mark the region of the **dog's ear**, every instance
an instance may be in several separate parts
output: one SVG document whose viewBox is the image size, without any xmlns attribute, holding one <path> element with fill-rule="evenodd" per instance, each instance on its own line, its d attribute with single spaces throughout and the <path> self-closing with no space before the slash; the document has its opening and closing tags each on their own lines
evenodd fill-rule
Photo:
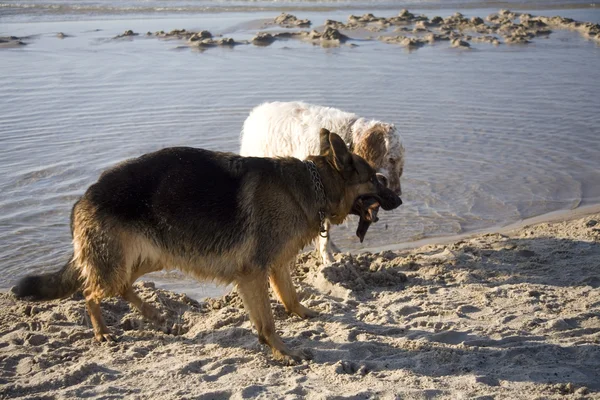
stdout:
<svg viewBox="0 0 600 400">
<path fill-rule="evenodd" d="M 329 138 L 329 144 L 333 152 L 332 156 L 335 167 L 340 171 L 344 171 L 352 168 L 352 156 L 345 143 L 342 138 L 338 135 L 334 133 L 330 133 Z"/>
<path fill-rule="evenodd" d="M 387 153 L 387 148 L 385 139 L 386 131 L 379 126 L 376 126 L 366 131 L 363 137 L 355 144 L 354 153 L 362 157 L 373 166 L 379 166 L 383 165 L 385 157 Z"/>
<path fill-rule="evenodd" d="M 322 128 L 319 133 L 320 137 L 320 153 L 318 153 L 322 156 L 326 155 L 327 153 L 330 149 L 330 143 L 329 141 L 330 131 L 324 128 Z"/>
</svg>

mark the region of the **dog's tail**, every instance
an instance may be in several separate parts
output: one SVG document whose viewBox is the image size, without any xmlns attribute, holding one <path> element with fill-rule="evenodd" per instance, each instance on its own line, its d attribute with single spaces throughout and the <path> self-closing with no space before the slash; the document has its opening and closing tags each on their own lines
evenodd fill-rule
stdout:
<svg viewBox="0 0 600 400">
<path fill-rule="evenodd" d="M 81 281 L 80 274 L 75 266 L 72 257 L 71 260 L 64 265 L 63 268 L 56 272 L 38 275 L 32 275 L 22 278 L 12 290 L 12 291 L 17 298 L 29 298 L 33 300 L 50 300 L 64 298 L 76 292 L 81 286 Z"/>
</svg>

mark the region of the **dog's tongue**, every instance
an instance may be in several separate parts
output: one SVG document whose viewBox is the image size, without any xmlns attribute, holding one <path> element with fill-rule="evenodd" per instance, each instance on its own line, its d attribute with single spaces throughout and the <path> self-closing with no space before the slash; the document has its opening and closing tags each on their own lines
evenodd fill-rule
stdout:
<svg viewBox="0 0 600 400">
<path fill-rule="evenodd" d="M 377 213 L 378 213 L 380 206 L 378 201 L 372 197 L 361 197 L 356 200 L 351 211 L 354 214 L 359 215 L 360 218 L 356 234 L 362 243 L 367 232 L 371 224 L 378 221 Z"/>
</svg>

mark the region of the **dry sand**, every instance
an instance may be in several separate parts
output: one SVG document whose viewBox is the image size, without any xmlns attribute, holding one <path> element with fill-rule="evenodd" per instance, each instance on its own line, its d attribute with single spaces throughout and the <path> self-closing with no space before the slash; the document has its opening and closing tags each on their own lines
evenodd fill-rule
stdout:
<svg viewBox="0 0 600 400">
<path fill-rule="evenodd" d="M 294 366 L 284 366 L 272 360 L 269 350 L 259 344 L 236 293 L 199 303 L 183 295 L 155 289 L 149 282 L 136 285 L 141 295 L 168 314 L 168 325 L 160 330 L 147 323 L 122 300 L 104 301 L 103 309 L 107 322 L 121 338 L 113 345 L 94 343 L 83 301 L 79 298 L 43 303 L 18 302 L 9 294 L 0 294 L 0 398 L 197 398 L 201 399 L 236 398 L 511 398 L 600 398 L 600 213 L 565 222 L 542 223 L 503 234 L 485 234 L 443 245 L 432 245 L 410 250 L 374 254 L 340 255 L 335 266 L 323 267 L 309 254 L 300 255 L 294 277 L 307 305 L 323 314 L 309 321 L 287 316 L 279 303 L 272 301 L 277 327 L 287 343 L 296 348 L 311 349 L 314 360 Z"/>
</svg>

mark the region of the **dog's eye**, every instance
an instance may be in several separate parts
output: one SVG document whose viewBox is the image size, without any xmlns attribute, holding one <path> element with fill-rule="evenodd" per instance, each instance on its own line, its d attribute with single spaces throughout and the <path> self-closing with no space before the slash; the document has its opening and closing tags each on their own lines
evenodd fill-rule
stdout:
<svg viewBox="0 0 600 400">
<path fill-rule="evenodd" d="M 395 164 L 396 160 L 393 158 L 389 158 L 389 160 L 388 160 L 390 164 Z"/>
</svg>

